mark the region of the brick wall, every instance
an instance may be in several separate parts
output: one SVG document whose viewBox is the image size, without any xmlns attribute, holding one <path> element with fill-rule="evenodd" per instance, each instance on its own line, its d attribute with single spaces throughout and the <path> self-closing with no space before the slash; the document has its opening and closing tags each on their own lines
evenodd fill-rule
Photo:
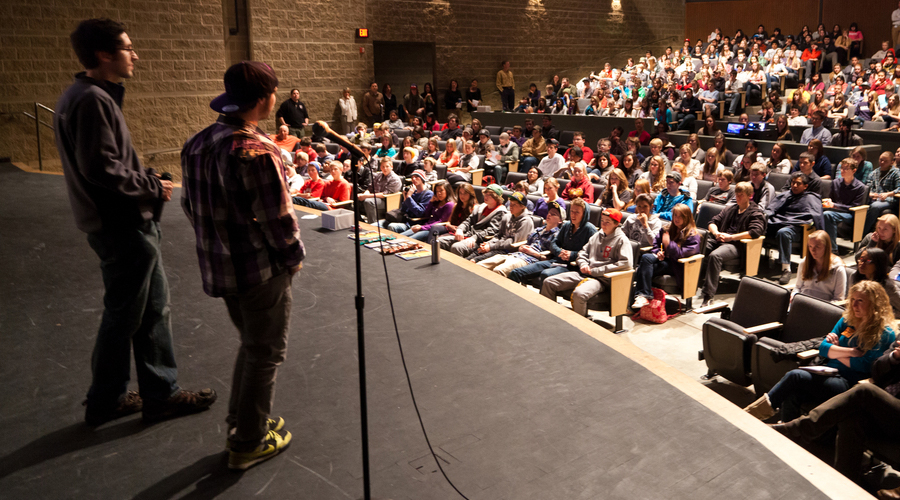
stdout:
<svg viewBox="0 0 900 500">
<path fill-rule="evenodd" d="M 8 0 L 0 5 L 0 99 L 0 156 L 36 166 L 34 123 L 23 115 L 37 100 L 52 107 L 79 67 L 68 43 L 68 35 L 81 18 L 107 16 L 125 22 L 139 56 L 134 79 L 128 81 L 124 110 L 137 147 L 150 165 L 177 173 L 177 152 L 150 154 L 155 151 L 180 147 L 186 138 L 216 118 L 207 103 L 222 90 L 221 77 L 229 63 L 245 57 L 268 62 L 276 69 L 280 80 L 278 103 L 287 98 L 291 88 L 298 87 L 314 119 L 334 120 L 336 103 L 342 87 L 350 87 L 359 102 L 374 72 L 372 40 L 434 42 L 436 54 L 435 85 L 440 97 L 452 77 L 458 79 L 464 88 L 471 78 L 480 80 L 486 103 L 499 108 L 499 97 L 493 83 L 501 59 L 510 59 L 520 94 L 532 82 L 545 82 L 555 73 L 575 79 L 600 68 L 607 59 L 618 65 L 652 47 L 654 52 L 684 36 L 684 0 L 621 0 L 621 7 L 615 11 L 609 1 L 567 0 L 530 0 L 512 3 L 465 0 L 394 0 L 390 2 L 311 0 L 241 0 L 238 15 L 243 32 L 232 37 L 227 29 L 234 23 L 233 0 L 166 1 L 134 0 L 123 5 L 112 0 L 91 1 L 86 8 L 64 0 L 47 0 L 42 4 Z M 44 132 L 44 156 L 50 169 L 57 158 L 51 132 Z M 368 27 L 371 34 L 367 42 L 354 39 L 355 28 Z M 274 117 L 261 125 L 274 132 Z M 406 93 L 395 85 L 397 95 Z"/>
</svg>

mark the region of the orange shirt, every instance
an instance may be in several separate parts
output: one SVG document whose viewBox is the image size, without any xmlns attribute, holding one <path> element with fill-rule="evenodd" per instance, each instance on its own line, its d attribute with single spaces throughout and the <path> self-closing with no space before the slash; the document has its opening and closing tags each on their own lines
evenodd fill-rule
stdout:
<svg viewBox="0 0 900 500">
<path fill-rule="evenodd" d="M 277 136 L 272 138 L 273 142 L 280 148 L 290 152 L 293 151 L 296 144 L 301 139 L 291 135 L 289 135 L 282 141 L 277 140 Z"/>
</svg>

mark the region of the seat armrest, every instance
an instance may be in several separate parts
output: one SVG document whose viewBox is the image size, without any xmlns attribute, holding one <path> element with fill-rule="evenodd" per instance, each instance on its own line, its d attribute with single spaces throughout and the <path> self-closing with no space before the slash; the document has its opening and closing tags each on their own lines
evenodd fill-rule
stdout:
<svg viewBox="0 0 900 500">
<path fill-rule="evenodd" d="M 765 234 L 756 238 L 748 238 L 739 240 L 746 245 L 745 276 L 757 276 L 762 246 L 765 239 Z"/>
<path fill-rule="evenodd" d="M 864 209 L 868 209 L 869 207 L 869 205 L 860 205 L 858 206 L 851 207 L 848 209 L 852 212 L 857 212 Z"/>
<path fill-rule="evenodd" d="M 331 204 L 332 207 L 338 207 L 348 205 L 352 205 L 354 200 L 350 199 L 352 200 L 348 200 L 340 202 L 336 202 Z"/>
<path fill-rule="evenodd" d="M 744 329 L 744 333 L 748 335 L 752 334 L 757 335 L 760 333 L 775 330 L 782 327 L 784 325 L 779 322 L 771 322 Z"/>
<path fill-rule="evenodd" d="M 699 253 L 692 256 L 679 259 L 678 260 L 679 263 L 684 264 L 702 260 L 704 257 L 702 253 Z"/>
<path fill-rule="evenodd" d="M 623 315 L 627 312 L 629 304 L 629 297 L 631 289 L 634 269 L 632 268 L 626 270 L 607 273 L 604 276 L 610 280 L 610 309 L 609 313 L 611 317 Z"/>
<path fill-rule="evenodd" d="M 550 250 L 546 250 L 541 252 L 538 254 L 546 256 L 551 254 L 551 252 Z"/>
<path fill-rule="evenodd" d="M 728 303 L 724 302 L 716 302 L 703 307 L 693 309 L 693 312 L 697 314 L 704 314 L 716 312 L 724 309 L 728 308 Z"/>
<path fill-rule="evenodd" d="M 805 351 L 798 353 L 797 352 L 797 357 L 802 360 L 806 360 L 814 358 L 819 354 L 819 350 L 817 349 L 811 349 L 806 351 Z"/>
<path fill-rule="evenodd" d="M 527 241 L 523 240 L 523 241 L 512 242 L 510 246 L 515 247 L 517 247 L 516 248 L 521 246 L 527 244 Z"/>
</svg>

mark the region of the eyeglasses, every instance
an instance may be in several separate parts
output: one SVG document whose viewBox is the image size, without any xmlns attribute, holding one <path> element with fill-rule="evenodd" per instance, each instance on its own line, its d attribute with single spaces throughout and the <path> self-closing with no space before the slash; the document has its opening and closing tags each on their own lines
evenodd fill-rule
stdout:
<svg viewBox="0 0 900 500">
<path fill-rule="evenodd" d="M 868 258 L 861 258 L 857 260 L 857 264 L 860 265 L 862 265 L 867 264 L 872 262 L 872 259 Z"/>
<path fill-rule="evenodd" d="M 121 50 L 129 52 L 133 54 L 136 54 L 136 52 L 133 46 L 129 46 L 127 47 L 119 47 L 118 50 Z"/>
</svg>

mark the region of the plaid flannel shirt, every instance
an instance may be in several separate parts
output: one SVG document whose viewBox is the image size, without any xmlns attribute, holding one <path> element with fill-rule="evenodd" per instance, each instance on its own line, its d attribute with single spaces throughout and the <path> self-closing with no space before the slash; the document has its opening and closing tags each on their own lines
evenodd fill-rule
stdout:
<svg viewBox="0 0 900 500">
<path fill-rule="evenodd" d="M 898 187 L 900 187 L 900 170 L 892 166 L 883 176 L 879 168 L 874 168 L 869 177 L 867 184 L 869 187 L 871 193 L 875 193 L 898 192 Z"/>
<path fill-rule="evenodd" d="M 195 231 L 199 261 L 204 290 L 209 296 L 218 297 L 243 292 L 299 265 L 305 254 L 278 147 L 256 126 L 234 117 L 220 116 L 217 122 L 195 135 L 186 142 L 181 155 L 183 180 L 182 206 Z"/>
</svg>

